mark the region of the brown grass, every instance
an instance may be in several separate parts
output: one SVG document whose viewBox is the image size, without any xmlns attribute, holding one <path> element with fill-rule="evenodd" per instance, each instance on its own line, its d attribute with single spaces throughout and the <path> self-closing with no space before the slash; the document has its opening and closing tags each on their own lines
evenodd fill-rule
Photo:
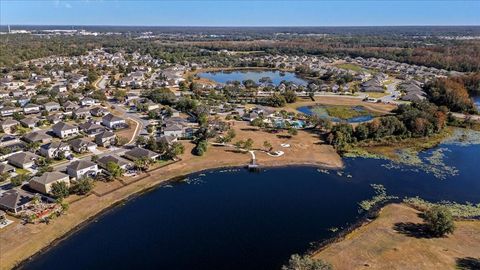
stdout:
<svg viewBox="0 0 480 270">
<path fill-rule="evenodd" d="M 462 258 L 471 257 L 476 258 L 480 257 L 480 221 L 456 221 L 457 228 L 454 234 L 441 238 L 434 238 L 416 237 L 401 233 L 394 229 L 396 223 L 405 223 L 422 224 L 422 219 L 418 216 L 419 212 L 403 204 L 391 204 L 382 209 L 379 217 L 370 223 L 361 227 L 347 236 L 344 240 L 333 244 L 312 256 L 330 262 L 336 270 L 347 269 L 399 269 L 406 270 L 455 269 L 456 261 Z"/>
</svg>

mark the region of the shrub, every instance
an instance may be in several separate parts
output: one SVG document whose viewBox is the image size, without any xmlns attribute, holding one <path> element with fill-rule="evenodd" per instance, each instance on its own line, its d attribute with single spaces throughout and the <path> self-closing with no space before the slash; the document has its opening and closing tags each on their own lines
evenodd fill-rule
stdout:
<svg viewBox="0 0 480 270">
<path fill-rule="evenodd" d="M 435 206 L 427 210 L 424 214 L 424 220 L 429 230 L 433 236 L 440 237 L 454 232 L 455 228 L 453 217 L 450 211 L 446 207 L 442 206 Z"/>
<path fill-rule="evenodd" d="M 301 256 L 297 254 L 295 254 L 291 256 L 287 265 L 282 266 L 282 270 L 331 270 L 333 269 L 331 265 L 321 260 L 316 260 L 311 258 L 307 256 Z"/>
</svg>

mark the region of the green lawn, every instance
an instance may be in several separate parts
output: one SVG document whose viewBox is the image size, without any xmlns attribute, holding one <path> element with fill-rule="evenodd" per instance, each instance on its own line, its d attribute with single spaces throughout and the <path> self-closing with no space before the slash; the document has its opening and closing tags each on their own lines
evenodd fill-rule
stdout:
<svg viewBox="0 0 480 270">
<path fill-rule="evenodd" d="M 336 67 L 348 70 L 351 70 L 357 72 L 368 72 L 370 71 L 358 65 L 349 63 L 343 63 L 345 64 L 340 64 L 336 65 Z"/>
</svg>

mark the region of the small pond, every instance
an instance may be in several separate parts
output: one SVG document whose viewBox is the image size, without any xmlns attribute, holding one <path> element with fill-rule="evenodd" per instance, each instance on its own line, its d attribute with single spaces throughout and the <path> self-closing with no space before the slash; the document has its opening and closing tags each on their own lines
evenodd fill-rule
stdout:
<svg viewBox="0 0 480 270">
<path fill-rule="evenodd" d="M 273 85 L 279 85 L 283 81 L 292 82 L 298 85 L 302 85 L 306 86 L 309 82 L 299 77 L 294 73 L 290 72 L 284 72 L 276 70 L 234 70 L 232 71 L 204 72 L 198 74 L 199 77 L 209 79 L 215 81 L 219 83 L 226 83 L 230 81 L 237 81 L 241 82 L 245 80 L 252 80 L 257 83 L 261 83 L 260 80 L 268 77 Z"/>
</svg>

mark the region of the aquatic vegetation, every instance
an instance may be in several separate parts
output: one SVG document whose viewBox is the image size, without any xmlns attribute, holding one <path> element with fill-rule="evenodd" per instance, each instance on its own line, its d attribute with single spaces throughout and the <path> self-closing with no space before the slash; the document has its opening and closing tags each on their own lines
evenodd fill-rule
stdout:
<svg viewBox="0 0 480 270">
<path fill-rule="evenodd" d="M 451 151 L 447 148 L 438 148 L 438 149 L 431 151 L 428 156 L 423 157 L 419 155 L 419 153 L 409 149 L 397 151 L 398 159 L 382 166 L 388 169 L 400 169 L 404 171 L 412 171 L 416 172 L 421 171 L 432 174 L 437 178 L 443 180 L 450 176 L 454 176 L 458 175 L 459 171 L 454 166 L 450 166 L 445 163 L 445 152 Z"/>
<path fill-rule="evenodd" d="M 361 208 L 360 211 L 367 211 L 379 203 L 394 199 L 396 199 L 399 197 L 387 195 L 386 189 L 383 185 L 379 184 L 371 184 L 370 186 L 374 189 L 375 193 L 375 195 L 370 199 L 361 201 L 359 204 L 360 208 Z"/>
<path fill-rule="evenodd" d="M 466 129 L 456 128 L 453 132 L 451 136 L 450 136 L 441 142 L 444 144 L 454 145 L 465 146 L 472 145 L 476 145 L 480 144 L 480 131 L 470 130 L 472 129 Z"/>
<path fill-rule="evenodd" d="M 434 206 L 444 206 L 448 208 L 454 217 L 459 218 L 480 218 L 480 203 L 476 205 L 468 202 L 464 204 L 460 204 L 455 202 L 443 201 L 436 203 L 429 202 L 422 199 L 417 196 L 412 198 L 406 198 L 402 201 L 419 210 L 424 211 Z"/>
</svg>

